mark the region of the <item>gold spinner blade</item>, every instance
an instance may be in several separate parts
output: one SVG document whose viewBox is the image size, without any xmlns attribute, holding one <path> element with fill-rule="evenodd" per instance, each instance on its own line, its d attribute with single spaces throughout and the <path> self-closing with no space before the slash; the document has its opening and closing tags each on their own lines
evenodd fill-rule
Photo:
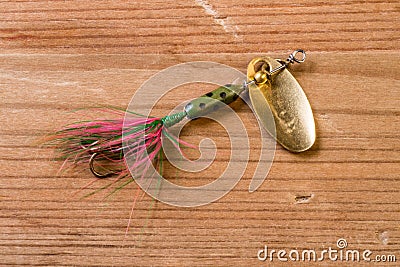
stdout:
<svg viewBox="0 0 400 267">
<path fill-rule="evenodd" d="M 314 143 L 316 138 L 315 125 L 312 110 L 308 100 L 303 90 L 298 82 L 286 68 L 282 68 L 284 62 L 268 57 L 254 58 L 248 65 L 247 74 L 249 94 L 255 112 L 264 127 L 283 147 L 292 152 L 301 152 L 310 148 Z M 270 70 L 276 69 L 281 69 L 272 75 Z M 264 74 L 264 81 L 257 76 Z M 267 110 L 269 106 L 271 113 Z"/>
</svg>

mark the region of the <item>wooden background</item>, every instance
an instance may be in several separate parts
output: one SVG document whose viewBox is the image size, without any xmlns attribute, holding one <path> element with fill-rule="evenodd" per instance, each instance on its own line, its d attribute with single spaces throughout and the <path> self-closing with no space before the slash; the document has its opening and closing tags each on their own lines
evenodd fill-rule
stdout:
<svg viewBox="0 0 400 267">
<path fill-rule="evenodd" d="M 336 239 L 346 238 L 349 249 L 371 250 L 374 254 L 394 254 L 400 262 L 400 111 L 399 50 L 400 6 L 398 1 L 378 0 L 362 1 L 284 0 L 274 1 L 257 0 L 249 2 L 236 0 L 113 1 L 39 0 L 4 1 L 0 1 L 0 226 L 0 265 L 125 266 L 205 266 L 266 266 L 272 263 L 257 261 L 257 252 L 266 245 L 271 249 L 322 249 L 336 246 Z M 282 57 L 298 47 L 308 51 L 307 62 L 292 69 L 308 96 L 314 111 L 317 128 L 317 143 L 310 151 L 300 154 L 292 154 L 278 146 L 273 165 L 265 183 L 254 194 L 246 191 L 257 162 L 251 160 L 244 176 L 232 192 L 216 202 L 199 208 L 177 208 L 153 201 L 147 195 L 137 204 L 130 230 L 125 238 L 125 231 L 135 191 L 133 186 L 104 201 L 102 192 L 88 199 L 72 194 L 93 178 L 88 170 L 67 172 L 56 176 L 61 163 L 53 160 L 52 150 L 36 147 L 35 142 L 43 135 L 82 117 L 69 111 L 95 104 L 110 104 L 125 107 L 136 89 L 153 74 L 174 64 L 198 60 L 209 60 L 223 63 L 245 71 L 248 60 L 260 55 Z M 224 130 L 213 123 L 199 120 L 188 126 L 184 138 L 212 137 L 222 145 L 216 161 L 205 174 L 180 174 L 180 180 L 187 184 L 206 183 L 216 178 L 229 160 Z M 243 103 L 233 105 L 249 130 L 252 148 L 256 152 L 258 135 L 255 118 Z M 172 102 L 206 93 L 212 87 L 200 89 L 195 86 L 190 91 L 165 98 L 160 104 L 170 108 Z M 309 265 L 340 266 L 344 263 L 325 260 Z M 291 263 L 280 263 L 275 259 L 274 264 L 288 267 Z M 104 180 L 93 186 L 100 187 Z"/>
</svg>

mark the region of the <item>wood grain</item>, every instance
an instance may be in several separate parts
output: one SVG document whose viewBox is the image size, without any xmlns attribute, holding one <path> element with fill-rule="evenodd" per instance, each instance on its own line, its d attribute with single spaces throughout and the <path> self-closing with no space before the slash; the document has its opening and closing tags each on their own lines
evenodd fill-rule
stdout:
<svg viewBox="0 0 400 267">
<path fill-rule="evenodd" d="M 395 255 L 400 261 L 400 156 L 399 5 L 396 1 L 295 1 L 187 1 L 22 1 L 0 1 L 0 122 L 0 265 L 37 266 L 256 266 L 263 265 L 290 266 L 295 262 L 259 262 L 256 253 L 266 245 L 271 249 L 317 249 L 336 248 L 336 240 L 346 238 L 349 249 L 370 250 L 376 255 Z M 256 118 L 242 100 L 232 105 L 248 130 L 251 149 L 250 159 L 244 176 L 231 192 L 217 202 L 198 208 L 178 208 L 154 201 L 147 195 L 137 204 L 129 233 L 124 236 L 135 191 L 134 185 L 105 200 L 103 192 L 85 200 L 73 194 L 92 179 L 88 170 L 72 170 L 56 176 L 61 163 L 53 160 L 53 151 L 34 144 L 45 134 L 73 121 L 82 119 L 82 114 L 71 112 L 77 108 L 106 104 L 125 107 L 139 86 L 158 71 L 175 64 L 193 61 L 216 61 L 245 71 L 247 62 L 259 55 L 282 57 L 297 47 L 308 51 L 306 63 L 293 67 L 292 72 L 303 87 L 313 107 L 317 129 L 317 143 L 311 150 L 300 154 L 291 154 L 278 145 L 271 170 L 262 186 L 254 194 L 247 191 L 256 166 L 260 147 Z M 225 130 L 214 122 L 199 120 L 190 123 L 182 133 L 184 140 L 196 142 L 208 136 L 218 144 L 217 158 L 210 168 L 201 173 L 177 173 L 168 167 L 167 178 L 184 185 L 205 184 L 215 179 L 227 165 L 231 151 Z M 155 114 L 167 111 L 182 101 L 209 91 L 214 86 L 193 84 L 165 95 L 155 109 Z M 308 266 L 342 266 L 345 262 L 327 261 L 304 263 Z M 107 181 L 99 181 L 85 192 L 104 185 Z"/>
</svg>

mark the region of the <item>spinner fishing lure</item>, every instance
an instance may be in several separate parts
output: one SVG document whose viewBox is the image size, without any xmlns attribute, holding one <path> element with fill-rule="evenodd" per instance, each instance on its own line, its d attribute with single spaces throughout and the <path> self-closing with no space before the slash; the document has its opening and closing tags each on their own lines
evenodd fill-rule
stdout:
<svg viewBox="0 0 400 267">
<path fill-rule="evenodd" d="M 53 145 L 58 149 L 65 164 L 70 163 L 74 165 L 88 166 L 95 177 L 102 178 L 113 176 L 120 178 L 131 175 L 129 170 L 135 170 L 135 174 L 145 173 L 151 165 L 162 168 L 163 153 L 162 148 L 162 139 L 169 139 L 179 151 L 180 146 L 193 146 L 172 134 L 168 129 L 184 119 L 195 119 L 216 111 L 238 99 L 243 92 L 248 91 L 254 112 L 264 127 L 283 147 L 292 152 L 301 152 L 310 148 L 316 139 L 314 119 L 310 105 L 300 85 L 288 70 L 288 66 L 294 63 L 301 63 L 305 61 L 306 53 L 302 50 L 295 50 L 286 60 L 276 59 L 269 57 L 259 57 L 254 59 L 249 63 L 247 71 L 247 80 L 240 84 L 229 84 L 218 88 L 188 103 L 180 112 L 160 118 L 148 117 L 143 117 L 133 112 L 109 108 L 109 111 L 118 115 L 121 119 L 86 121 L 72 124 L 57 132 L 51 137 L 49 143 Z M 136 117 L 125 116 L 126 113 L 137 115 Z M 127 156 L 135 159 L 128 162 L 126 160 Z M 139 178 L 134 176 L 127 183 Z M 272 118 L 266 112 L 272 113 Z"/>
</svg>

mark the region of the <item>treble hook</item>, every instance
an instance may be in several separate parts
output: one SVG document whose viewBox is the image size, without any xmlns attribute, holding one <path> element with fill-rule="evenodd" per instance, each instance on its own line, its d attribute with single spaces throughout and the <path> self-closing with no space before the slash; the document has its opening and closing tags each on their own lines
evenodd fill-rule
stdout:
<svg viewBox="0 0 400 267">
<path fill-rule="evenodd" d="M 100 178 L 106 178 L 114 174 L 116 174 L 116 172 L 110 171 L 107 173 L 101 173 L 96 170 L 94 166 L 94 164 L 96 157 L 100 155 L 100 153 L 96 152 L 92 154 L 90 158 L 89 163 L 90 170 L 95 177 Z"/>
<path fill-rule="evenodd" d="M 87 150 L 88 150 L 89 153 L 92 153 L 97 152 L 95 151 L 99 149 L 97 147 L 93 147 L 100 142 L 98 141 L 100 140 L 97 140 L 92 143 L 86 146 L 83 143 L 82 145 L 82 141 L 80 145 L 82 149 Z"/>
</svg>

